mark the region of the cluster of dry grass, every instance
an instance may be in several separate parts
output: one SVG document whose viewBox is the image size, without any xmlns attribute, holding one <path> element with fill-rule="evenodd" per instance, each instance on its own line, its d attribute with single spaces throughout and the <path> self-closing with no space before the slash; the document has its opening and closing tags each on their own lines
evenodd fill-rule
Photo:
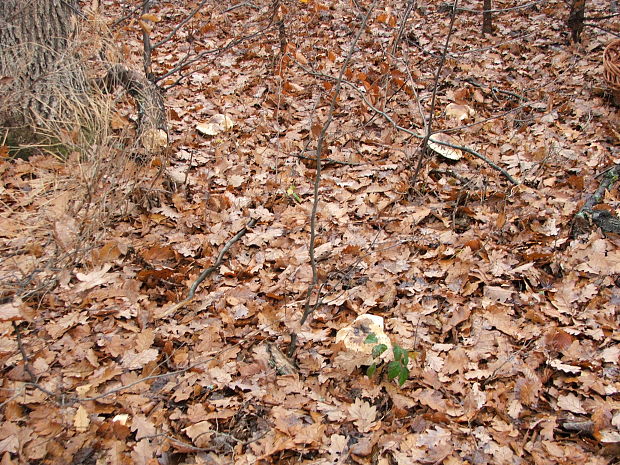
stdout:
<svg viewBox="0 0 620 465">
<path fill-rule="evenodd" d="M 45 78 L 45 96 L 33 94 L 41 89 L 17 87 L 13 84 L 0 89 L 10 91 L 12 98 L 0 98 L 0 115 L 12 115 L 4 121 L 19 121 L 0 129 L 1 150 L 0 173 L 4 186 L 0 192 L 0 249 L 4 258 L 0 263 L 0 298 L 7 300 L 13 298 L 30 299 L 67 280 L 73 268 L 98 260 L 90 252 L 105 241 L 111 222 L 133 212 L 145 190 L 153 187 L 152 179 L 161 171 L 136 160 L 142 150 L 136 141 L 133 125 L 118 112 L 130 113 L 129 102 L 120 94 L 106 94 L 91 83 L 114 61 L 119 59 L 118 51 L 106 37 L 110 37 L 101 21 L 95 18 L 84 23 L 68 49 L 56 54 L 50 69 L 55 71 Z M 32 68 L 29 60 L 36 60 L 39 55 L 30 45 L 31 53 L 24 53 L 17 69 L 25 73 Z M 20 109 L 14 102 L 35 102 L 39 104 Z M 36 111 L 41 105 L 48 110 L 44 116 Z"/>
</svg>

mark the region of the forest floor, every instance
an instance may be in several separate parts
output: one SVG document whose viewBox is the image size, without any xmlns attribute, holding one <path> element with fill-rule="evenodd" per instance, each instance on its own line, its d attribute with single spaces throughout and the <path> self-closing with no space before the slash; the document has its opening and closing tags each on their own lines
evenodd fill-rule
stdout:
<svg viewBox="0 0 620 465">
<path fill-rule="evenodd" d="M 602 172 L 620 163 L 620 117 L 603 77 L 603 49 L 620 31 L 618 18 L 590 22 L 577 45 L 569 43 L 566 2 L 548 0 L 494 14 L 493 33 L 482 34 L 482 15 L 459 10 L 450 33 L 451 12 L 436 2 L 417 2 L 400 34 L 407 3 L 390 0 L 209 3 L 179 30 L 174 30 L 199 2 L 158 1 L 141 20 L 137 2 L 102 1 L 102 13 L 129 65 L 142 69 L 142 31 L 149 31 L 152 44 L 176 34 L 153 52 L 152 71 L 166 91 L 172 146 L 142 162 L 129 157 L 119 144 L 102 151 L 98 164 L 74 158 L 66 162 L 44 151 L 23 161 L 0 151 L 0 237 L 3 302 L 0 306 L 1 356 L 0 464 L 446 464 L 608 464 L 620 462 L 620 237 L 573 219 L 600 184 Z M 468 151 L 419 153 L 420 138 L 432 110 L 432 129 Z M 379 369 L 368 378 L 369 353 L 381 340 L 405 350 L 407 371 L 393 361 L 391 348 L 375 359 Z M 111 120 L 114 131 L 131 130 L 136 115 L 128 99 Z M 613 185 L 594 208 L 620 214 L 620 191 Z M 608 2 L 587 2 L 588 17 L 610 15 Z M 381 316 L 385 328 L 358 320 L 362 314 Z M 317 183 L 316 152 L 320 142 L 323 160 Z M 514 7 L 515 3 L 495 1 L 495 9 Z M 479 9 L 482 2 L 470 1 L 460 7 Z M 298 342 L 288 358 L 293 333 Z M 195 283 L 194 299 L 185 300 Z"/>
</svg>

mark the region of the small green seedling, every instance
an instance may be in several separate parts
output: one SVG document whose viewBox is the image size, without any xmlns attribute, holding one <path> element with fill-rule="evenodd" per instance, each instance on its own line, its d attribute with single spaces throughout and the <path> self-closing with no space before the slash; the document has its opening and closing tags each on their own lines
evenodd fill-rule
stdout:
<svg viewBox="0 0 620 465">
<path fill-rule="evenodd" d="M 287 188 L 286 195 L 291 198 L 298 203 L 302 203 L 302 199 L 296 191 L 296 187 L 293 185 L 291 185 Z"/>
<path fill-rule="evenodd" d="M 407 351 L 395 343 L 392 348 L 394 357 L 393 361 L 390 362 L 387 367 L 388 380 L 398 379 L 399 386 L 402 386 L 406 382 L 409 377 L 409 371 L 407 367 L 409 360 L 409 355 Z M 376 344 L 372 350 L 372 356 L 375 360 L 389 348 L 384 344 L 378 344 L 378 339 L 374 333 L 370 333 L 366 338 L 364 342 L 370 344 Z M 368 377 L 372 377 L 376 372 L 378 366 L 377 362 L 374 362 L 367 368 L 366 373 Z"/>
</svg>

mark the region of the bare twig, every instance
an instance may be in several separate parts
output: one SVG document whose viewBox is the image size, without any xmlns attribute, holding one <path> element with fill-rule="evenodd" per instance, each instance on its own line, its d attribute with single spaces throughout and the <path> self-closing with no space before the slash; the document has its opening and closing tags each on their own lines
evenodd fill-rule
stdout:
<svg viewBox="0 0 620 465">
<path fill-rule="evenodd" d="M 180 29 L 192 19 L 205 4 L 207 0 L 201 0 L 191 12 L 181 21 L 180 21 L 170 33 L 162 39 L 154 44 L 153 44 L 152 48 L 153 50 L 160 47 L 172 39 Z"/>
<path fill-rule="evenodd" d="M 506 90 L 493 86 L 488 88 L 494 93 L 499 93 L 507 95 L 515 98 L 521 101 L 527 101 L 528 99 L 523 96 L 510 91 Z M 484 89 L 485 87 L 481 84 L 476 81 L 472 78 L 467 78 L 462 81 L 468 83 L 476 87 Z"/>
<path fill-rule="evenodd" d="M 456 57 L 474 53 L 478 54 L 485 51 L 494 49 L 498 49 L 500 46 L 505 45 L 510 43 L 524 40 L 535 34 L 533 33 L 525 33 L 509 39 L 488 46 L 477 48 L 460 51 L 452 52 L 448 53 L 450 57 Z"/>
<path fill-rule="evenodd" d="M 254 39 L 267 32 L 276 23 L 275 19 L 279 3 L 277 0 L 272 3 L 271 12 L 269 22 L 265 27 L 251 34 L 236 39 L 232 39 L 225 45 L 215 49 L 205 50 L 199 53 L 190 59 L 191 53 L 188 51 L 186 55 L 180 60 L 176 64 L 173 68 L 169 70 L 164 74 L 154 79 L 153 82 L 157 82 L 164 79 L 201 60 L 206 56 L 212 54 L 220 54 L 246 41 Z M 164 89 L 167 90 L 179 84 L 184 79 L 196 72 L 210 65 L 206 65 L 181 76 L 173 83 Z M 165 39 L 153 45 L 153 48 L 158 47 Z M 194 12 L 190 12 L 190 15 L 197 14 Z"/>
<path fill-rule="evenodd" d="M 416 4 L 417 0 L 408 0 L 405 11 L 403 15 L 399 29 L 392 45 L 391 54 L 395 55 L 397 49 L 402 37 L 408 19 L 412 11 Z"/>
<path fill-rule="evenodd" d="M 214 264 L 201 272 L 201 273 L 189 289 L 188 296 L 183 300 L 174 305 L 165 311 L 160 317 L 164 317 L 174 312 L 180 308 L 191 302 L 195 295 L 195 293 L 200 284 L 211 274 L 218 269 L 222 262 L 224 256 L 230 248 L 236 242 L 247 233 L 248 229 L 252 228 L 257 223 L 257 219 L 252 218 L 244 228 L 243 228 L 234 236 L 230 240 L 226 242 L 219 254 Z"/>
<path fill-rule="evenodd" d="M 592 223 L 596 224 L 599 227 L 605 232 L 620 233 L 620 219 L 619 219 L 606 210 L 595 210 L 594 207 L 603 201 L 605 194 L 614 184 L 620 180 L 620 165 L 615 165 L 599 175 L 602 179 L 596 191 L 587 200 L 573 219 L 571 227 L 573 237 L 590 231 Z"/>
<path fill-rule="evenodd" d="M 596 24 L 592 23 L 584 23 L 584 26 L 586 26 L 594 28 L 600 30 L 613 36 L 617 38 L 620 38 L 620 33 L 617 32 L 606 28 L 601 27 Z"/>
<path fill-rule="evenodd" d="M 217 359 L 218 356 L 240 346 L 243 341 L 241 341 L 234 344 L 229 345 L 217 352 L 216 354 L 191 364 L 184 368 L 160 374 L 146 376 L 126 384 L 117 387 L 91 397 L 69 397 L 65 400 L 70 403 L 95 401 L 125 390 L 144 382 L 171 377 L 191 371 L 213 360 Z M 252 336 L 253 332 L 245 336 L 247 337 Z M 254 333 L 257 333 L 261 330 L 255 330 Z"/>
<path fill-rule="evenodd" d="M 379 0 L 375 0 L 367 11 L 357 32 L 352 42 L 347 55 L 340 69 L 325 123 L 323 125 L 317 140 L 316 161 L 316 170 L 313 194 L 313 204 L 310 219 L 310 237 L 309 250 L 310 262 L 312 270 L 312 281 L 308 288 L 303 314 L 299 325 L 303 325 L 316 306 L 310 306 L 310 300 L 318 282 L 318 272 L 315 255 L 316 235 L 316 219 L 319 201 L 319 190 L 321 179 L 321 156 L 325 142 L 325 137 L 333 118 L 335 107 L 342 85 L 345 72 L 356 48 L 357 43 L 365 29 L 368 20 L 378 1 Z M 289 357 L 293 355 L 296 347 L 296 342 L 297 338 L 296 333 L 292 333 L 288 353 Z M 317 302 L 320 300 L 317 295 Z"/>
<path fill-rule="evenodd" d="M 147 79 L 152 80 L 153 76 L 152 69 L 152 56 L 153 46 L 152 48 L 149 32 L 146 27 L 142 27 L 143 51 L 144 69 L 145 75 Z M 150 0 L 143 0 L 142 15 L 144 15 L 148 13 L 150 5 Z"/>
<path fill-rule="evenodd" d="M 525 4 L 512 7 L 497 9 L 485 9 L 481 10 L 461 7 L 457 8 L 453 7 L 457 12 L 463 12 L 475 14 L 496 13 L 500 13 L 518 10 L 525 9 L 535 6 L 539 4 L 546 3 L 547 0 L 538 0 Z M 443 7 L 445 11 L 450 7 L 448 3 L 448 5 Z"/>
<path fill-rule="evenodd" d="M 324 166 L 332 164 L 351 166 L 358 166 L 363 165 L 363 163 L 342 161 L 329 158 L 321 158 L 322 162 Z M 316 156 L 309 156 L 302 154 L 292 154 L 294 157 L 306 160 L 316 161 Z"/>
<path fill-rule="evenodd" d="M 620 16 L 620 13 L 615 13 L 613 14 L 604 16 L 600 16 L 596 17 L 597 16 L 589 17 L 584 17 L 584 21 L 598 21 L 610 19 Z"/>
<path fill-rule="evenodd" d="M 206 50 L 196 55 L 191 59 L 189 59 L 190 53 L 188 52 L 185 57 L 180 60 L 174 67 L 164 74 L 154 79 L 153 82 L 158 82 L 178 72 L 182 69 L 199 61 L 206 56 L 210 54 L 220 54 L 246 41 L 254 39 L 268 31 L 273 26 L 274 22 L 273 17 L 269 24 L 264 28 L 249 35 L 240 38 L 231 40 L 225 45 L 216 49 Z M 165 87 L 165 91 L 179 84 L 184 79 L 193 74 L 193 73 L 212 65 L 207 65 L 180 76 L 175 83 Z"/>
<path fill-rule="evenodd" d="M 179 445 L 185 449 L 197 452 L 216 452 L 219 448 L 215 446 L 209 447 L 201 447 L 195 446 L 165 433 L 161 433 L 145 436 L 141 436 L 140 439 L 151 439 L 164 438 Z M 206 431 L 200 434 L 213 434 L 217 436 L 228 438 L 240 446 L 245 446 L 264 438 L 272 429 L 266 429 L 255 437 L 244 441 L 239 439 L 232 434 L 214 430 L 210 431 Z"/>
<path fill-rule="evenodd" d="M 225 10 L 224 9 L 224 13 L 227 13 L 235 10 L 239 8 L 246 7 L 246 6 L 254 9 L 258 9 L 260 8 L 256 5 L 250 2 L 244 2 L 234 5 L 233 5 Z"/>
<path fill-rule="evenodd" d="M 610 189 L 610 187 L 620 179 L 620 165 L 615 165 L 601 173 L 596 177 L 602 177 L 603 179 L 594 194 L 587 200 L 582 209 L 591 209 L 597 204 L 601 202 L 604 197 L 606 191 Z"/>
<path fill-rule="evenodd" d="M 449 27 L 440 61 L 435 74 L 433 89 L 431 100 L 431 105 L 428 118 L 425 123 L 425 134 L 418 149 L 418 157 L 416 166 L 410 182 L 411 186 L 413 186 L 417 180 L 418 175 L 421 168 L 422 162 L 427 145 L 432 133 L 432 126 L 436 103 L 436 96 L 442 71 L 444 66 L 451 37 L 453 32 L 456 15 L 456 9 L 458 4 L 458 0 L 454 0 L 452 10 Z"/>
<path fill-rule="evenodd" d="M 424 139 L 424 136 L 410 129 L 404 127 L 395 122 L 393 118 L 385 112 L 380 110 L 367 100 L 363 91 L 359 89 L 356 85 L 343 79 L 342 83 L 358 93 L 366 106 L 371 110 L 385 119 L 396 129 L 406 133 L 417 139 Z M 490 166 L 502 174 L 514 185 L 521 184 L 505 170 L 491 161 L 485 156 L 474 150 L 468 147 L 449 143 L 437 140 L 432 141 L 437 144 L 442 145 L 463 151 L 472 155 L 486 162 Z M 308 71 L 311 74 L 320 77 L 324 79 L 333 81 L 334 78 L 318 72 Z M 467 127 L 474 126 L 483 122 L 478 122 L 463 127 Z M 515 109 L 498 116 L 500 117 L 517 110 Z M 452 132 L 457 129 L 444 131 L 445 132 Z"/>
<path fill-rule="evenodd" d="M 26 372 L 30 378 L 30 384 L 36 389 L 44 393 L 49 396 L 53 397 L 56 401 L 61 402 L 63 396 L 53 392 L 45 388 L 39 384 L 37 380 L 38 378 L 32 369 L 30 365 L 29 358 L 26 351 L 22 341 L 21 332 L 19 326 L 16 322 L 12 322 L 12 324 L 16 337 L 19 350 L 24 364 L 24 368 Z"/>
</svg>

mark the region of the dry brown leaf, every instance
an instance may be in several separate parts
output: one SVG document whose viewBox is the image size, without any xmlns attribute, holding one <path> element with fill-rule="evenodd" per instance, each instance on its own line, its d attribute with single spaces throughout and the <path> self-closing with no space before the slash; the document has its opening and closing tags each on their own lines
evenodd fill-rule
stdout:
<svg viewBox="0 0 620 465">
<path fill-rule="evenodd" d="M 25 319 L 21 309 L 22 304 L 20 299 L 14 299 L 13 301 L 0 305 L 0 321 L 19 321 Z"/>
<path fill-rule="evenodd" d="M 73 422 L 74 426 L 78 432 L 83 432 L 88 430 L 90 423 L 90 419 L 85 407 L 80 405 L 77 409 L 76 413 L 75 413 Z"/>
<path fill-rule="evenodd" d="M 377 410 L 375 406 L 372 406 L 366 402 L 358 398 L 348 408 L 349 419 L 351 419 L 357 427 L 360 432 L 364 433 L 370 431 L 375 425 L 376 416 Z"/>
<path fill-rule="evenodd" d="M 152 348 L 154 349 L 147 349 L 137 353 L 133 351 L 128 352 L 123 356 L 122 363 L 122 367 L 130 370 L 140 369 L 149 362 L 157 360 L 159 353 L 158 349 Z"/>
<path fill-rule="evenodd" d="M 583 407 L 581 399 L 573 393 L 569 393 L 567 394 L 558 396 L 557 404 L 560 409 L 572 412 L 578 414 L 586 414 L 587 412 Z"/>
</svg>

